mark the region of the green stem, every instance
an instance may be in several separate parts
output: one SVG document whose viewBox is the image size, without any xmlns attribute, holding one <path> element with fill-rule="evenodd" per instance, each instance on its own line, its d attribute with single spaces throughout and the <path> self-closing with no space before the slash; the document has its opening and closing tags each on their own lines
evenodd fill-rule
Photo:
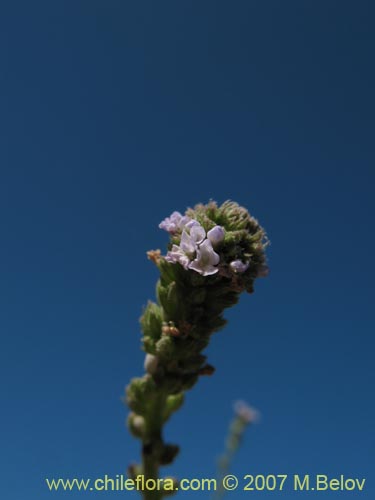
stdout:
<svg viewBox="0 0 375 500">
<path fill-rule="evenodd" d="M 157 482 L 159 467 L 153 458 L 148 457 L 143 454 L 143 472 L 145 480 L 150 479 L 155 479 Z M 158 500 L 162 499 L 162 492 L 156 489 L 152 490 L 146 488 L 142 493 L 144 500 Z"/>
<path fill-rule="evenodd" d="M 155 399 L 149 413 L 146 423 L 147 432 L 143 440 L 142 462 L 143 468 L 143 472 L 145 483 L 149 479 L 158 480 L 159 476 L 159 465 L 158 451 L 161 447 L 163 442 L 162 435 L 163 420 L 162 417 L 166 401 L 165 394 L 160 394 Z M 161 500 L 163 497 L 163 492 L 156 489 L 151 490 L 146 488 L 142 492 L 144 500 Z"/>
</svg>

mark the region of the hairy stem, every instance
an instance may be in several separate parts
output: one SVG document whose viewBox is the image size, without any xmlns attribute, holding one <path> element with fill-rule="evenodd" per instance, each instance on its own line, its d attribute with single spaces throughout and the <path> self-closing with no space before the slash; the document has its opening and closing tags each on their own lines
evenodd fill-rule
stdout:
<svg viewBox="0 0 375 500">
<path fill-rule="evenodd" d="M 162 417 L 166 399 L 163 394 L 157 395 L 152 403 L 146 422 L 146 430 L 145 435 L 142 441 L 143 445 L 142 450 L 142 458 L 143 472 L 145 483 L 150 479 L 157 481 L 159 477 L 159 471 L 160 459 L 159 454 L 163 444 L 162 431 L 163 422 Z M 143 496 L 144 500 L 160 500 L 163 496 L 162 491 L 147 489 L 147 486 L 143 492 Z"/>
<path fill-rule="evenodd" d="M 153 479 L 157 481 L 159 473 L 159 467 L 155 460 L 147 454 L 143 453 L 142 460 L 143 458 L 143 470 L 145 481 L 149 479 Z M 162 492 L 157 490 L 158 489 L 153 490 L 145 488 L 142 493 L 144 500 L 160 500 L 162 497 Z"/>
</svg>

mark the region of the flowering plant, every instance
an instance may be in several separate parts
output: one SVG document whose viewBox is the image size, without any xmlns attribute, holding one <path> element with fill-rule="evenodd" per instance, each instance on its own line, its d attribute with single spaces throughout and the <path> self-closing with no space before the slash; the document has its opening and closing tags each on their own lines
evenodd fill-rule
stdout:
<svg viewBox="0 0 375 500">
<path fill-rule="evenodd" d="M 132 379 L 126 390 L 126 399 L 131 411 L 128 418 L 128 426 L 133 435 L 142 440 L 142 464 L 130 466 L 129 473 L 133 478 L 140 474 L 147 480 L 158 479 L 160 466 L 172 463 L 179 450 L 178 445 L 164 443 L 162 432 L 164 424 L 182 405 L 185 391 L 193 387 L 201 375 L 211 375 L 215 368 L 206 362 L 206 356 L 201 353 L 207 347 L 212 333 L 222 328 L 226 322 L 223 316 L 223 311 L 237 302 L 241 293 L 245 291 L 252 293 L 255 279 L 267 275 L 265 251 L 268 241 L 264 230 L 246 209 L 231 200 L 219 206 L 213 201 L 205 205 L 200 204 L 182 214 L 174 212 L 158 225 L 170 234 L 170 244 L 165 256 L 158 250 L 148 252 L 148 256 L 157 266 L 160 272 L 160 278 L 157 284 L 157 303 L 149 302 L 141 318 L 143 348 L 146 353 L 144 366 L 146 374 L 142 377 Z M 143 489 L 144 500 L 158 500 L 174 492 L 176 484 L 171 478 L 169 490 L 165 481 L 163 491 Z"/>
</svg>

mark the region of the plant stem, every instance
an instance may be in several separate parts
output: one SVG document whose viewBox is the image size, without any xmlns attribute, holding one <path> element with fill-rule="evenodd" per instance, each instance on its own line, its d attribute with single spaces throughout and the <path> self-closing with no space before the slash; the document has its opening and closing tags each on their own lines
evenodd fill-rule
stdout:
<svg viewBox="0 0 375 500">
<path fill-rule="evenodd" d="M 157 482 L 159 477 L 159 464 L 158 451 L 162 446 L 163 442 L 162 435 L 162 431 L 163 421 L 162 417 L 166 399 L 164 394 L 159 394 L 153 402 L 146 424 L 147 428 L 147 432 L 143 442 L 142 461 L 145 484 L 149 478 Z M 164 494 L 156 488 L 154 489 L 148 489 L 146 487 L 142 493 L 144 500 L 161 500 Z"/>
<path fill-rule="evenodd" d="M 154 479 L 156 482 L 158 478 L 158 469 L 159 469 L 158 465 L 152 457 L 148 456 L 143 453 L 143 471 L 145 482 L 149 479 Z M 160 500 L 162 497 L 162 492 L 157 490 L 158 489 L 153 490 L 145 488 L 142 493 L 144 500 Z"/>
</svg>

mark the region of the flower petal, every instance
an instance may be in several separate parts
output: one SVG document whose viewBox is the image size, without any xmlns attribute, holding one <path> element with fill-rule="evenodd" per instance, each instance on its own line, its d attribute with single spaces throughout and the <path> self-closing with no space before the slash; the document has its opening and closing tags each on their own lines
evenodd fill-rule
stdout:
<svg viewBox="0 0 375 500">
<path fill-rule="evenodd" d="M 181 236 L 180 247 L 180 249 L 185 253 L 189 255 L 193 256 L 196 251 L 197 247 L 196 243 L 193 240 L 184 229 Z"/>
<path fill-rule="evenodd" d="M 190 221 L 190 217 L 186 216 L 182 216 L 181 212 L 175 211 L 170 215 L 170 216 L 166 218 L 159 224 L 159 228 L 163 229 L 172 234 L 180 230 L 184 227 L 186 223 Z"/>
<path fill-rule="evenodd" d="M 214 274 L 218 272 L 218 268 L 214 267 L 219 263 L 220 259 L 219 255 L 214 251 L 211 242 L 207 239 L 197 248 L 197 256 L 195 260 L 189 264 L 189 268 L 195 271 L 204 276 L 210 275 Z"/>
<path fill-rule="evenodd" d="M 203 267 L 199 264 L 198 260 L 195 260 L 189 264 L 188 268 L 197 272 L 203 276 L 206 276 L 215 274 L 218 272 L 218 268 L 214 266 L 210 266 L 210 265 Z"/>
<path fill-rule="evenodd" d="M 223 241 L 223 240 L 225 236 L 225 231 L 223 227 L 221 226 L 216 226 L 210 230 L 207 234 L 207 238 L 211 241 L 212 245 L 214 246 Z"/>
<path fill-rule="evenodd" d="M 196 244 L 200 244 L 205 238 L 206 237 L 206 233 L 203 227 L 198 223 L 198 224 L 192 226 L 190 230 L 190 236 L 191 238 Z"/>
<path fill-rule="evenodd" d="M 200 253 L 201 259 L 202 261 L 207 262 L 212 265 L 216 265 L 219 263 L 220 259 L 219 255 L 215 252 L 210 241 L 211 240 L 206 239 L 199 247 L 199 249 L 198 253 Z"/>
<path fill-rule="evenodd" d="M 172 250 L 168 252 L 165 258 L 168 262 L 174 263 L 178 263 L 184 267 L 186 269 L 188 269 L 189 263 L 190 265 L 191 260 L 181 249 L 181 248 L 176 245 L 173 245 Z"/>
</svg>

